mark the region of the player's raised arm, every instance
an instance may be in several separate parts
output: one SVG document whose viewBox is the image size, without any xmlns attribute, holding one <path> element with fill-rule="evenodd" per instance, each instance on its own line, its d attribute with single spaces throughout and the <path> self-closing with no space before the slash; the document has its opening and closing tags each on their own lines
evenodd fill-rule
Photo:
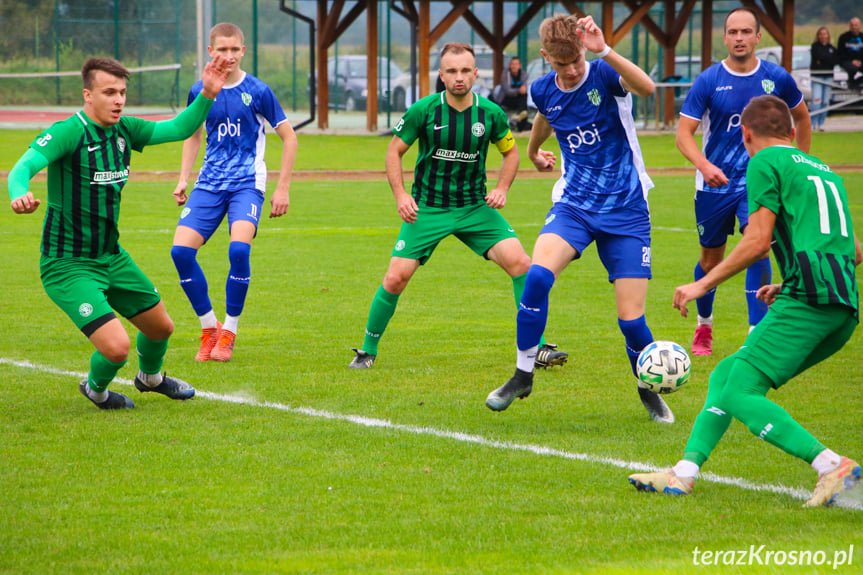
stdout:
<svg viewBox="0 0 863 575">
<path fill-rule="evenodd" d="M 601 28 L 596 24 L 591 16 L 587 16 L 577 21 L 584 46 L 602 58 L 620 74 L 623 87 L 628 91 L 642 97 L 647 97 L 655 91 L 655 85 L 648 75 L 639 67 L 613 50 L 606 42 Z"/>
<path fill-rule="evenodd" d="M 29 182 L 38 172 L 47 167 L 49 163 L 47 157 L 29 147 L 26 153 L 18 160 L 9 174 L 7 183 L 11 201 L 11 207 L 14 212 L 20 214 L 32 213 L 39 207 L 41 200 L 34 197 L 29 190 Z"/>
<path fill-rule="evenodd" d="M 211 61 L 207 63 L 202 74 L 202 79 L 203 87 L 201 93 L 207 98 L 211 100 L 215 99 L 216 95 L 220 92 L 232 70 L 229 61 L 220 54 L 216 53 Z"/>
<path fill-rule="evenodd" d="M 189 106 L 174 118 L 155 123 L 154 131 L 146 145 L 157 145 L 162 143 L 185 140 L 191 137 L 198 130 L 205 120 L 216 96 L 222 88 L 231 69 L 227 61 L 217 53 L 211 62 L 207 62 L 202 79 L 204 86 L 201 92 Z"/>
</svg>

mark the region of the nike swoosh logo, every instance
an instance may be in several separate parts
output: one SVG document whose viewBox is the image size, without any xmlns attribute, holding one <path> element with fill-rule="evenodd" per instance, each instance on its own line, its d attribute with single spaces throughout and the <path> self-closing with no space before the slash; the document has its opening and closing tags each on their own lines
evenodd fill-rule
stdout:
<svg viewBox="0 0 863 575">
<path fill-rule="evenodd" d="M 95 146 L 88 146 L 88 152 L 92 152 L 97 150 L 101 148 L 101 145 L 97 145 Z"/>
<path fill-rule="evenodd" d="M 435 125 L 434 128 L 435 131 L 437 131 L 445 128 L 449 126 L 447 125 L 439 126 Z"/>
</svg>

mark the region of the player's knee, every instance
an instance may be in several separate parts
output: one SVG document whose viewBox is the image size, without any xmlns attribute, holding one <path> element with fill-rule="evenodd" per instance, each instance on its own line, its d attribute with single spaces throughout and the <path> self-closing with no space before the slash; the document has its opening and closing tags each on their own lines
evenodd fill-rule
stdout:
<svg viewBox="0 0 863 575">
<path fill-rule="evenodd" d="M 174 245 L 171 249 L 171 256 L 176 268 L 180 271 L 187 269 L 193 265 L 196 258 L 197 250 L 189 247 Z"/>
<path fill-rule="evenodd" d="M 506 270 L 511 277 L 516 277 L 527 273 L 530 268 L 531 263 L 531 259 L 526 253 L 522 253 L 521 255 L 513 260 Z"/>
<path fill-rule="evenodd" d="M 231 241 L 229 247 L 229 260 L 232 268 L 237 268 L 248 269 L 250 264 L 250 257 L 251 245 L 243 242 L 235 241 Z"/>
<path fill-rule="evenodd" d="M 128 359 L 130 348 L 130 342 L 128 336 L 125 337 L 119 338 L 103 343 L 98 349 L 101 354 L 109 361 L 116 364 L 124 364 Z"/>
<path fill-rule="evenodd" d="M 390 293 L 397 295 L 402 293 L 406 287 L 409 281 L 411 276 L 403 273 L 397 270 L 388 270 L 382 283 L 385 290 Z"/>
</svg>

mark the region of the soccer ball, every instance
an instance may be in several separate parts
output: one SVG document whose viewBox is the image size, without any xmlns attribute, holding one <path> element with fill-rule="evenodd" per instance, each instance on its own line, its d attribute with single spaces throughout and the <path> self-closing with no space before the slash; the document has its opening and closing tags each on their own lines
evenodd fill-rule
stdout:
<svg viewBox="0 0 863 575">
<path fill-rule="evenodd" d="M 678 344 L 668 341 L 654 341 L 643 349 L 638 358 L 636 367 L 639 380 L 652 392 L 662 394 L 675 392 L 687 382 L 691 373 L 691 363 L 690 358 L 686 350 Z"/>
</svg>

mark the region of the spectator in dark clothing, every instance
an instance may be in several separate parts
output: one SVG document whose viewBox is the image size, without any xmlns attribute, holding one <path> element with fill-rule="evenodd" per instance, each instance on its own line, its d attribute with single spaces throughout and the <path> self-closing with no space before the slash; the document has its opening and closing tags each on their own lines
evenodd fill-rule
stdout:
<svg viewBox="0 0 863 575">
<path fill-rule="evenodd" d="M 522 67 L 519 57 L 513 57 L 510 61 L 508 69 L 503 72 L 500 79 L 500 83 L 496 91 L 498 96 L 497 101 L 506 112 L 514 112 L 510 121 L 511 130 L 517 132 L 531 130 L 532 124 L 528 121 L 527 100 L 528 79 L 526 71 Z"/>
<path fill-rule="evenodd" d="M 863 75 L 860 79 L 855 77 L 857 73 L 863 74 L 863 33 L 861 33 L 861 22 L 859 18 L 855 17 L 849 21 L 849 30 L 845 32 L 839 37 L 837 47 L 840 66 L 848 73 L 848 88 L 859 90 L 863 87 Z"/>
<path fill-rule="evenodd" d="M 833 69 L 838 63 L 837 49 L 832 45 L 829 30 L 823 26 L 817 30 L 815 42 L 811 46 L 811 59 L 810 68 L 812 92 L 812 105 L 810 111 L 813 130 L 822 131 L 827 112 L 818 113 L 829 106 L 832 92 L 830 83 L 833 79 Z"/>
<path fill-rule="evenodd" d="M 500 80 L 501 98 L 499 103 L 503 109 L 519 113 L 527 111 L 527 76 L 526 72 L 522 67 L 519 57 L 513 57 L 510 61 L 508 69 L 503 72 Z"/>
</svg>

